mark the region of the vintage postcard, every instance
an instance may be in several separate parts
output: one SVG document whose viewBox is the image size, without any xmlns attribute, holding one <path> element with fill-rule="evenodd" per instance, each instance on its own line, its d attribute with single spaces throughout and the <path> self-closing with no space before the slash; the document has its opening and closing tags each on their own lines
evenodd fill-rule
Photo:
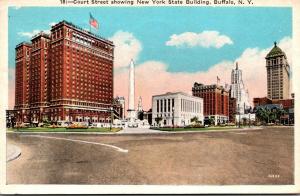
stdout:
<svg viewBox="0 0 300 196">
<path fill-rule="evenodd" d="M 226 0 L 62 0 L 30 1 L 5 0 L 0 2 L 1 24 L 0 40 L 1 62 L 1 161 L 0 192 L 8 194 L 24 193 L 100 193 L 299 193 L 299 135 L 296 130 L 299 126 L 299 104 L 296 100 L 299 93 L 299 53 L 300 5 L 298 1 Z"/>
</svg>

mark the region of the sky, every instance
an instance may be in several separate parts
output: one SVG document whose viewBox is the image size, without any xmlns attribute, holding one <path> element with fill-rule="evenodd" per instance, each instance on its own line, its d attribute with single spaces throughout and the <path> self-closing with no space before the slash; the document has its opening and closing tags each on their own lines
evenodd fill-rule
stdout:
<svg viewBox="0 0 300 196">
<path fill-rule="evenodd" d="M 250 93 L 250 98 L 266 96 L 266 79 L 265 56 L 272 49 L 274 41 L 278 41 L 278 46 L 286 52 L 289 62 L 292 68 L 291 50 L 292 46 L 292 9 L 287 7 L 199 7 L 85 7 L 80 8 L 64 7 L 9 7 L 9 26 L 9 109 L 14 106 L 14 92 L 15 46 L 22 41 L 29 41 L 34 34 L 42 30 L 48 32 L 53 24 L 66 20 L 88 30 L 89 12 L 101 24 L 98 31 L 92 29 L 92 32 L 113 41 L 115 45 L 114 80 L 114 95 L 128 97 L 128 68 L 131 58 L 135 61 L 136 71 L 136 101 L 140 95 L 143 101 L 144 110 L 148 110 L 151 106 L 151 99 L 152 95 L 178 91 L 190 93 L 194 82 L 200 82 L 206 84 L 216 83 L 217 75 L 221 80 L 221 84 L 230 83 L 231 70 L 235 68 L 235 62 L 239 61 L 239 66 L 242 70 L 244 82 Z"/>
</svg>

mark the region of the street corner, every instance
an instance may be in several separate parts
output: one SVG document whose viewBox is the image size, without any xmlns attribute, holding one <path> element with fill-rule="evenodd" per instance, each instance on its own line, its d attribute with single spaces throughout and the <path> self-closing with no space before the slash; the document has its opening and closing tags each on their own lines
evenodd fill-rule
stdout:
<svg viewBox="0 0 300 196">
<path fill-rule="evenodd" d="M 11 144 L 7 144 L 6 153 L 6 162 L 8 162 L 13 161 L 13 160 L 18 158 L 21 154 L 21 149 L 17 146 Z"/>
</svg>

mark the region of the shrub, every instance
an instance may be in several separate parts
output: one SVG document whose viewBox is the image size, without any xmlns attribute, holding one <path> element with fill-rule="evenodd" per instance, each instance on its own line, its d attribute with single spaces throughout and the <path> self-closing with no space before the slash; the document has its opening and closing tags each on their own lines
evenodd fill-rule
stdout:
<svg viewBox="0 0 300 196">
<path fill-rule="evenodd" d="M 193 124 L 191 125 L 190 125 L 183 127 L 188 129 L 189 128 L 205 128 L 205 126 L 201 124 Z"/>
<path fill-rule="evenodd" d="M 66 128 L 69 129 L 86 129 L 89 127 L 77 124 L 71 124 L 71 125 Z"/>
</svg>

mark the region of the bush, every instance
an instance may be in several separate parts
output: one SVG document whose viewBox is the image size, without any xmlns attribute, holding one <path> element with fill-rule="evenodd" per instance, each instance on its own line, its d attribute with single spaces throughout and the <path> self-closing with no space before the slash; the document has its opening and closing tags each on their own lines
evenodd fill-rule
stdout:
<svg viewBox="0 0 300 196">
<path fill-rule="evenodd" d="M 190 125 L 183 127 L 188 129 L 189 128 L 205 128 L 205 126 L 201 124 L 193 124 L 191 125 Z"/>
<path fill-rule="evenodd" d="M 86 129 L 89 127 L 85 126 L 76 124 L 71 124 L 71 125 L 66 128 L 69 129 Z"/>
<path fill-rule="evenodd" d="M 227 126 L 235 126 L 237 124 L 233 123 L 228 123 Z"/>
<path fill-rule="evenodd" d="M 49 126 L 47 127 L 49 128 L 57 128 L 58 126 L 54 124 Z"/>
</svg>

